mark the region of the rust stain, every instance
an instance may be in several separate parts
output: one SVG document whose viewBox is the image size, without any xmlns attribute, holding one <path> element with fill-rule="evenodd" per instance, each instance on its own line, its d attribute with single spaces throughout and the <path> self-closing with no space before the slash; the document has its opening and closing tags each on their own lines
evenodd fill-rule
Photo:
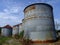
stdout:
<svg viewBox="0 0 60 45">
<path fill-rule="evenodd" d="M 31 6 L 27 8 L 24 12 L 25 13 L 31 10 L 35 9 L 35 6 Z"/>
<path fill-rule="evenodd" d="M 36 18 L 38 17 L 32 16 L 25 19 L 26 20 Z"/>
<path fill-rule="evenodd" d="M 52 19 L 52 17 L 48 16 L 32 16 L 24 19 L 26 20 L 34 18 L 47 18 Z"/>
<path fill-rule="evenodd" d="M 55 40 L 51 40 L 41 41 L 38 40 L 34 41 L 30 41 L 33 43 L 51 43 L 55 42 Z"/>
</svg>

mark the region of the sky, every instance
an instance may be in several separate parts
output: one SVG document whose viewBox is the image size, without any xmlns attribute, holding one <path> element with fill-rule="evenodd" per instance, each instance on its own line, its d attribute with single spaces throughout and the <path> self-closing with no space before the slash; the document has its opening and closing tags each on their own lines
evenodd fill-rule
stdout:
<svg viewBox="0 0 60 45">
<path fill-rule="evenodd" d="M 17 24 L 22 23 L 22 19 L 24 18 L 24 12 L 23 11 L 25 7 L 31 4 L 36 3 L 47 3 L 51 5 L 52 5 L 53 9 L 53 13 L 55 22 L 58 22 L 56 23 L 60 24 L 60 0 L 0 0 L 0 27 L 3 26 L 7 25 L 8 24 L 12 26 Z"/>
</svg>

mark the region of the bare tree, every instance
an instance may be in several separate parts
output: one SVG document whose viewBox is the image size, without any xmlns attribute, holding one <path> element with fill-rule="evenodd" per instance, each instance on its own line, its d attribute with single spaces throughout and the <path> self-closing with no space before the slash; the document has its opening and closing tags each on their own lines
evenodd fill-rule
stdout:
<svg viewBox="0 0 60 45">
<path fill-rule="evenodd" d="M 55 23 L 55 28 L 57 31 L 60 26 L 60 24 L 56 22 Z"/>
</svg>

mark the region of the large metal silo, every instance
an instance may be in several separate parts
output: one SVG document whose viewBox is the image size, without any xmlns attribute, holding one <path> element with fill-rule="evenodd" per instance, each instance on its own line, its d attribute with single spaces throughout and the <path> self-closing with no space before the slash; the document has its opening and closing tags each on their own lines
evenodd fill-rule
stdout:
<svg viewBox="0 0 60 45">
<path fill-rule="evenodd" d="M 28 6 L 24 9 L 24 22 L 23 20 L 24 25 L 25 37 L 28 38 L 33 41 L 47 41 L 47 42 L 56 40 L 56 35 L 54 23 L 53 13 L 53 9 L 51 5 L 44 3 L 34 3 L 36 4 L 32 4 Z"/>
</svg>

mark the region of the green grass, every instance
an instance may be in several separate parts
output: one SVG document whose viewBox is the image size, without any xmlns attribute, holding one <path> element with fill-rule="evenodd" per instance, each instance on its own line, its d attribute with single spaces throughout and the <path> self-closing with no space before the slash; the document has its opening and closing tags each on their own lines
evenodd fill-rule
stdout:
<svg viewBox="0 0 60 45">
<path fill-rule="evenodd" d="M 1 35 L 0 40 L 0 45 L 2 45 L 2 44 L 6 42 L 4 41 L 11 39 L 11 37 L 2 37 Z"/>
</svg>

